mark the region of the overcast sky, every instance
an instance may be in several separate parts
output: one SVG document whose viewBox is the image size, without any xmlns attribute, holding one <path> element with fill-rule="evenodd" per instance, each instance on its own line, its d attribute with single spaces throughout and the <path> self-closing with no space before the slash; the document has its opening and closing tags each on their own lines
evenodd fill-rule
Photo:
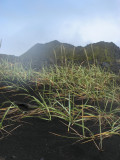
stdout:
<svg viewBox="0 0 120 160">
<path fill-rule="evenodd" d="M 85 46 L 86 44 L 93 43 L 100 41 L 114 42 L 116 44 L 120 47 L 120 0 L 0 0 L 0 41 L 2 38 L 2 45 L 0 49 L 0 53 L 17 55 L 21 55 L 36 43 L 45 43 L 53 40 L 57 40 L 61 42 L 64 42 L 72 44 L 76 46 L 80 45 Z"/>
</svg>

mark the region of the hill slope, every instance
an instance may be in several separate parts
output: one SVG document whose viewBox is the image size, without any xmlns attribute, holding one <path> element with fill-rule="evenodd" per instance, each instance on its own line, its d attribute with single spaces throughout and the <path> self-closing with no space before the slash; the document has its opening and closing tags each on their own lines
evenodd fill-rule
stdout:
<svg viewBox="0 0 120 160">
<path fill-rule="evenodd" d="M 97 63 L 106 67 L 110 66 L 112 70 L 118 72 L 118 71 L 120 68 L 120 48 L 113 43 L 104 42 L 102 41 L 97 43 L 91 44 L 88 45 L 84 47 L 78 46 L 76 47 L 70 44 L 60 42 L 56 40 L 48 43 L 42 44 L 37 43 L 26 52 L 20 56 L 18 57 L 14 56 L 4 55 L 0 54 L 0 58 L 1 60 L 1 56 L 4 60 L 6 58 L 13 62 L 14 61 L 19 61 L 23 63 L 21 64 L 28 66 L 30 63 L 33 69 L 34 68 L 41 68 L 41 66 L 45 65 L 56 64 L 54 63 L 60 64 L 60 63 L 65 61 L 65 56 L 68 60 L 69 61 L 74 60 L 74 62 L 79 63 L 85 62 L 84 63 L 85 65 L 87 60 L 90 62 L 88 63 L 93 63 L 97 62 Z M 87 55 L 87 59 L 86 57 Z"/>
<path fill-rule="evenodd" d="M 57 41 L 53 41 L 45 44 L 37 44 L 30 49 L 26 52 L 20 56 L 20 58 L 23 63 L 30 62 L 31 62 L 32 67 L 36 68 L 40 68 L 43 64 L 47 65 L 56 63 L 59 64 L 62 58 L 64 62 L 66 56 L 69 61 L 73 59 L 75 60 L 73 61 L 77 63 L 81 63 L 84 61 L 85 64 L 88 57 L 88 61 L 91 63 L 95 63 L 93 62 L 97 61 L 97 63 L 105 66 L 113 66 L 111 67 L 115 69 L 113 70 L 118 70 L 120 66 L 119 67 L 120 55 L 120 48 L 118 47 L 113 43 L 104 42 L 100 42 L 92 44 L 86 45 L 88 46 L 82 47 L 80 46 L 76 47 L 72 45 L 64 43 L 61 43 Z M 86 50 L 87 55 L 87 59 L 86 56 L 85 51 Z"/>
</svg>

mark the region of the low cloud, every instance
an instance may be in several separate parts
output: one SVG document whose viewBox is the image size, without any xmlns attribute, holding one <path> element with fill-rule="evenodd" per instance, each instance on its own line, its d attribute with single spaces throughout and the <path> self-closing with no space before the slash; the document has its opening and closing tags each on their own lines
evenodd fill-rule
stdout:
<svg viewBox="0 0 120 160">
<path fill-rule="evenodd" d="M 82 22 L 78 20 L 74 21 L 75 20 L 67 22 L 66 22 L 63 24 L 59 33 L 59 38 L 62 40 L 66 40 L 68 42 L 72 42 L 76 45 L 85 45 L 88 43 L 92 42 L 92 43 L 100 41 L 104 41 L 111 42 L 111 41 L 115 43 L 120 45 L 120 28 L 119 30 L 120 25 L 119 21 L 117 22 L 113 20 L 99 19 L 94 19 L 90 21 L 85 20 L 87 21 Z M 81 41 L 81 44 L 80 43 Z"/>
</svg>

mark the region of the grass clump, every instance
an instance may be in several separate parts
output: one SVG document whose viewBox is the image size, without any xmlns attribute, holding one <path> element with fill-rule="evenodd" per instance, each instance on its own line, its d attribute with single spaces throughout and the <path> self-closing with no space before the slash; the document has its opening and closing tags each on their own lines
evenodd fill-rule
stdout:
<svg viewBox="0 0 120 160">
<path fill-rule="evenodd" d="M 8 81 L 12 82 L 17 81 L 25 81 L 23 82 L 30 80 L 31 80 L 32 76 L 33 78 L 35 74 L 36 77 L 35 72 L 30 66 L 28 70 L 25 69 L 22 64 L 18 62 L 14 63 L 8 62 L 8 60 L 1 60 L 0 65 L 0 81 Z"/>
<path fill-rule="evenodd" d="M 98 66 L 90 65 L 87 67 L 73 63 L 68 63 L 61 66 L 55 65 L 48 68 L 43 68 L 38 72 L 33 71 L 32 69 L 28 71 L 24 70 L 24 68 L 17 68 L 17 66 L 13 66 L 10 68 L 9 64 L 5 64 L 4 69 L 0 69 L 1 81 L 8 81 L 16 79 L 20 82 L 24 83 L 24 85 L 18 87 L 18 89 L 23 89 L 23 93 L 20 94 L 26 97 L 30 100 L 28 105 L 31 104 L 35 109 L 28 111 L 24 112 L 20 110 L 18 106 L 13 102 L 11 102 L 10 108 L 8 107 L 5 109 L 2 107 L 0 108 L 1 112 L 0 116 L 2 117 L 1 123 L 1 130 L 3 126 L 3 121 L 7 119 L 7 115 L 9 115 L 9 119 L 16 121 L 27 117 L 36 117 L 47 120 L 51 120 L 55 118 L 61 119 L 65 125 L 67 125 L 68 136 L 61 135 L 61 136 L 74 139 L 85 142 L 93 141 L 98 149 L 102 149 L 102 143 L 103 139 L 109 137 L 113 135 L 120 135 L 120 99 L 119 95 L 120 91 L 120 87 L 117 81 L 115 81 L 119 78 L 115 74 L 105 71 Z M 95 139 L 99 139 L 99 144 L 96 143 Z M 28 81 L 32 83 L 31 87 Z M 12 72 L 13 76 L 10 76 Z M 33 91 L 31 93 L 29 89 Z"/>
</svg>

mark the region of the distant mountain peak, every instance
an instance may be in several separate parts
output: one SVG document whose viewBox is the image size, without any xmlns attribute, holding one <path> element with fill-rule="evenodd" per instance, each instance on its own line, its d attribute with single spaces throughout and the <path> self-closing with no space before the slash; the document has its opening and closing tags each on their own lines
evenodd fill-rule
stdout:
<svg viewBox="0 0 120 160">
<path fill-rule="evenodd" d="M 62 43 L 57 40 L 54 40 L 52 41 L 44 44 L 54 45 L 58 45 Z"/>
<path fill-rule="evenodd" d="M 48 42 L 51 43 L 61 43 L 57 40 L 52 40 L 54 41 Z"/>
</svg>

